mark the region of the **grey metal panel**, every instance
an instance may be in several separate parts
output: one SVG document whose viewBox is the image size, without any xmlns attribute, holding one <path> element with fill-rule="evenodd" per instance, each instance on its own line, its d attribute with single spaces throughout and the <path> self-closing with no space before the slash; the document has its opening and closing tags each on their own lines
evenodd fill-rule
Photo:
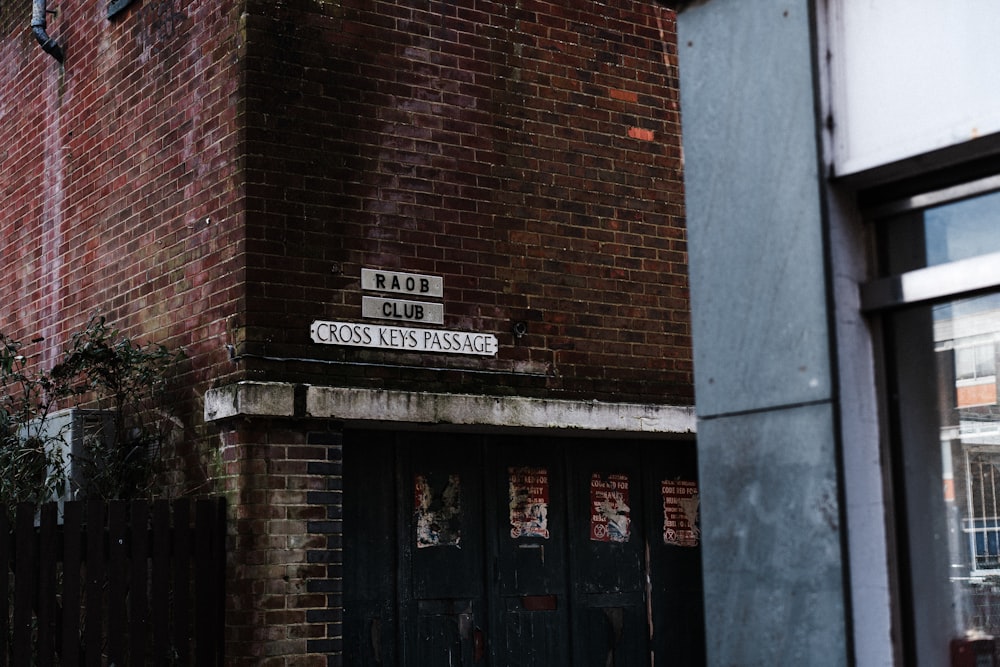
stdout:
<svg viewBox="0 0 1000 667">
<path fill-rule="evenodd" d="M 841 552 L 832 410 L 829 405 L 818 405 L 706 420 L 699 423 L 699 456 L 708 666 L 739 665 L 746 667 L 783 665 L 838 666 L 847 664 Z"/>
<path fill-rule="evenodd" d="M 834 429 L 829 326 L 810 26 L 810 3 L 806 0 L 711 0 L 692 6 L 678 17 L 680 66 L 697 406 L 708 665 L 758 666 L 805 664 L 820 667 L 848 665 L 836 439 Z"/>
<path fill-rule="evenodd" d="M 681 86 L 697 409 L 702 417 L 826 399 L 831 395 L 829 348 L 812 73 L 808 1 L 716 0 L 687 9 L 678 19 Z"/>
</svg>

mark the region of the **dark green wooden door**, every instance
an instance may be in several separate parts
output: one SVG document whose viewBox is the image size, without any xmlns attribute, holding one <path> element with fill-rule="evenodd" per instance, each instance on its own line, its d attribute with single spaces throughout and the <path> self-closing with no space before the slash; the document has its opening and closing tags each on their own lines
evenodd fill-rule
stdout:
<svg viewBox="0 0 1000 667">
<path fill-rule="evenodd" d="M 694 444 L 687 442 L 653 443 L 423 434 L 375 434 L 358 432 L 345 435 L 345 652 L 351 665 L 542 667 L 702 665 L 704 660 Z"/>
</svg>

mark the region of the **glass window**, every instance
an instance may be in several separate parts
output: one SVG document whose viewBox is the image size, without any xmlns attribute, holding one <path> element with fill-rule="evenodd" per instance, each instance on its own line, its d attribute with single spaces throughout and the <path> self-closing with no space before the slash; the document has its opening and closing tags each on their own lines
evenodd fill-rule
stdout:
<svg viewBox="0 0 1000 667">
<path fill-rule="evenodd" d="M 1000 262 L 980 261 L 976 281 L 968 281 L 969 261 L 1000 251 L 1000 191 L 951 201 L 937 201 L 923 208 L 905 207 L 875 222 L 882 274 L 882 289 L 866 307 L 879 314 L 884 329 L 893 470 L 901 594 L 908 619 L 907 664 L 948 665 L 951 639 L 1000 635 L 1000 409 L 997 404 L 997 351 L 1000 340 Z M 895 289 L 931 275 L 934 287 L 915 290 Z"/>
<path fill-rule="evenodd" d="M 1000 208 L 1000 192 L 990 194 L 924 210 L 924 221 L 927 257 L 927 267 L 1000 251 L 1000 219 L 996 216 Z"/>
</svg>

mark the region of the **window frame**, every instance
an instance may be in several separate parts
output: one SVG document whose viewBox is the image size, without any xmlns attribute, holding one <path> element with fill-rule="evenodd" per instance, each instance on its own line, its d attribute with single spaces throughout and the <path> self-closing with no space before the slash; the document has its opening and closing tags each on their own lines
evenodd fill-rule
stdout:
<svg viewBox="0 0 1000 667">
<path fill-rule="evenodd" d="M 861 312 L 871 313 L 928 302 L 960 298 L 1000 288 L 1000 251 L 946 263 L 878 277 L 860 285 Z M 861 214 L 875 226 L 882 220 L 905 213 L 921 211 L 930 208 L 1000 191 L 1000 173 L 960 184 L 928 191 L 864 209 Z"/>
<path fill-rule="evenodd" d="M 911 468 L 930 463 L 934 455 L 926 452 L 913 457 L 912 442 L 922 443 L 942 437 L 927 433 L 913 441 L 912 434 L 928 424 L 904 424 L 905 415 L 913 416 L 912 406 L 926 403 L 904 405 L 914 396 L 927 396 L 928 385 L 915 391 L 903 386 L 907 374 L 901 371 L 902 322 L 919 322 L 923 308 L 991 293 L 1000 294 L 1000 251 L 929 266 L 915 262 L 908 254 L 906 245 L 923 242 L 922 230 L 911 235 L 897 232 L 909 229 L 905 214 L 914 213 L 913 223 L 924 210 L 1000 191 L 1000 173 L 957 184 L 914 190 L 916 194 L 899 196 L 899 189 L 892 195 L 861 193 L 859 210 L 867 228 L 876 276 L 858 286 L 859 306 L 879 338 L 879 379 L 884 420 L 884 452 L 888 462 L 887 494 L 889 531 L 894 537 L 891 550 L 895 555 L 894 588 L 898 596 L 903 625 L 903 648 L 906 664 L 923 664 L 929 646 L 944 639 L 950 630 L 937 630 L 938 637 L 929 638 L 927 630 L 954 613 L 944 610 L 952 595 L 936 584 L 928 584 L 926 574 L 941 574 L 941 561 L 950 562 L 948 555 L 936 560 L 918 552 L 921 548 L 942 549 L 941 544 L 917 532 L 914 521 L 932 504 L 923 499 L 907 498 L 907 486 L 913 481 Z M 964 558 L 976 565 L 977 555 L 974 531 L 965 530 L 958 538 L 966 543 Z M 980 570 L 972 567 L 972 573 L 983 578 L 998 576 L 1000 569 Z M 933 343 L 924 362 L 937 355 L 931 334 L 921 343 Z M 929 521 L 934 530 L 941 528 L 946 522 L 943 516 Z M 887 267 L 908 262 L 918 265 L 908 266 L 892 273 Z M 904 248 L 902 257 L 890 256 L 888 248 Z M 963 490 L 962 506 L 969 504 L 968 489 Z M 926 606 L 937 606 L 939 610 L 927 614 Z M 951 364 L 955 363 L 954 353 L 949 350 Z M 943 578 L 953 581 L 950 570 Z M 935 416 L 937 424 L 937 406 L 931 406 Z M 940 386 L 935 395 L 940 399 Z"/>
</svg>

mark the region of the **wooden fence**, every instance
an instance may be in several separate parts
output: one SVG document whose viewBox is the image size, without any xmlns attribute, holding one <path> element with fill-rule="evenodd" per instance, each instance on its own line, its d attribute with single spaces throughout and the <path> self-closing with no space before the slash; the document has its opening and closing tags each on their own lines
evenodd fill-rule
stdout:
<svg viewBox="0 0 1000 667">
<path fill-rule="evenodd" d="M 0 573 L 0 597 L 7 612 L 0 614 L 0 667 L 41 666 L 222 665 L 223 651 L 225 550 L 225 505 L 223 499 L 193 501 L 183 500 L 66 502 L 61 511 L 57 504 L 17 506 L 13 525 L 0 507 Z"/>
</svg>

